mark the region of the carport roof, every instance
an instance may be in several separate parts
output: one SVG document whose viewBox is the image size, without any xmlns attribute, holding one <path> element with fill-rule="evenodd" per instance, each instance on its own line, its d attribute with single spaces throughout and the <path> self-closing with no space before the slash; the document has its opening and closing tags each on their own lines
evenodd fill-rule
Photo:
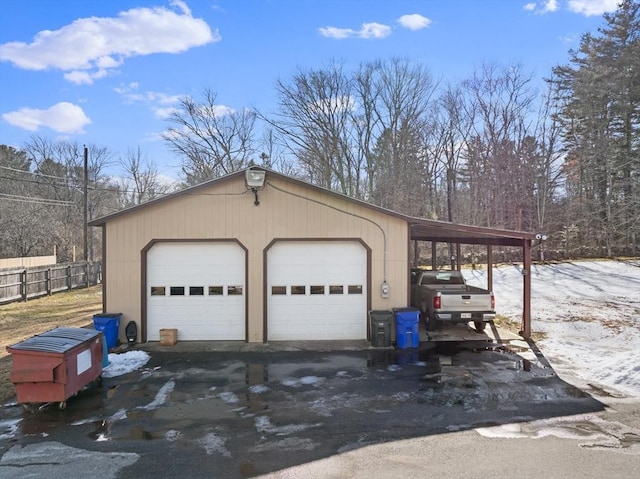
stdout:
<svg viewBox="0 0 640 479">
<path fill-rule="evenodd" d="M 410 235 L 412 240 L 433 241 L 439 242 L 469 244 L 495 245 L 508 246 L 522 246 L 524 240 L 532 240 L 536 238 L 534 233 L 473 226 L 411 217 L 406 217 L 410 227 Z"/>
<path fill-rule="evenodd" d="M 522 246 L 524 240 L 533 240 L 536 236 L 531 233 L 465 225 L 435 220 L 413 217 L 371 204 L 306 182 L 263 167 L 251 167 L 266 171 L 269 176 L 278 177 L 305 187 L 322 191 L 328 195 L 359 204 L 371 209 L 405 220 L 410 228 L 410 240 L 446 242 L 468 244 L 500 245 L 507 246 Z M 245 175 L 245 169 L 231 174 L 146 202 L 93 220 L 87 223 L 91 226 L 104 226 L 109 220 L 132 213 L 148 206 L 170 200 L 176 197 L 191 194 L 201 189 Z"/>
</svg>

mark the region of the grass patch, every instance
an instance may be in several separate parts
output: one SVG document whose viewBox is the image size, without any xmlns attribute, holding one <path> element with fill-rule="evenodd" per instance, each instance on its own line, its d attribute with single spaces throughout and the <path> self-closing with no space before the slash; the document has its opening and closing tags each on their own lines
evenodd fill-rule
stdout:
<svg viewBox="0 0 640 479">
<path fill-rule="evenodd" d="M 514 333 L 519 335 L 522 328 L 522 324 L 521 322 L 505 316 L 498 314 L 497 313 L 494 322 L 495 325 Z M 546 334 L 542 332 L 532 331 L 531 334 L 531 339 L 535 342 L 546 339 Z"/>
<path fill-rule="evenodd" d="M 9 380 L 12 367 L 12 360 L 6 348 L 33 336 L 57 327 L 93 327 L 92 316 L 102 312 L 102 286 L 97 286 L 58 293 L 51 296 L 45 296 L 25 302 L 17 302 L 0 306 L 0 403 L 4 403 L 15 396 L 15 387 Z"/>
</svg>

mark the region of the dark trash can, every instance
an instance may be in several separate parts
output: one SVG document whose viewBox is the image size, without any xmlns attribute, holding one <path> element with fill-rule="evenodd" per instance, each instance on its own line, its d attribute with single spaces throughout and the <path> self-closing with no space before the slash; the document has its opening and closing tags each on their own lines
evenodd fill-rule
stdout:
<svg viewBox="0 0 640 479">
<path fill-rule="evenodd" d="M 419 310 L 414 308 L 393 308 L 396 327 L 396 343 L 398 348 L 401 349 L 415 348 L 419 347 Z"/>
<path fill-rule="evenodd" d="M 372 347 L 387 347 L 391 346 L 391 335 L 392 313 L 388 310 L 369 311 L 370 339 Z"/>
<path fill-rule="evenodd" d="M 93 321 L 95 330 L 102 331 L 105 337 L 107 348 L 110 350 L 118 345 L 119 325 L 122 317 L 122 313 L 104 313 L 102 314 L 97 314 L 93 316 Z"/>
</svg>

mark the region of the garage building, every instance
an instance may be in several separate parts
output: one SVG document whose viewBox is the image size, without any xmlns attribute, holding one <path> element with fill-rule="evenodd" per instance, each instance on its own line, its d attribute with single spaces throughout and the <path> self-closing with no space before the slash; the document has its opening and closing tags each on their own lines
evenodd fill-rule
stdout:
<svg viewBox="0 0 640 479">
<path fill-rule="evenodd" d="M 104 311 L 124 313 L 119 335 L 124 342 L 124 325 L 132 320 L 138 324 L 138 341 L 159 341 L 162 328 L 177 328 L 179 340 L 234 340 L 247 342 L 368 339 L 368 311 L 408 306 L 411 240 L 451 241 L 451 234 L 460 233 L 463 243 L 522 245 L 527 257 L 533 234 L 499 231 L 408 217 L 304 182 L 267 169 L 254 167 L 91 221 L 89 225 L 103 227 Z"/>
</svg>

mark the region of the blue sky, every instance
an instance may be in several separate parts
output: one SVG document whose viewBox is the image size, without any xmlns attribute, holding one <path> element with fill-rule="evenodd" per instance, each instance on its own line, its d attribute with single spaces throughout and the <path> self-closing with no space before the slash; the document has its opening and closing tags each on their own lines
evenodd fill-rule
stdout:
<svg viewBox="0 0 640 479">
<path fill-rule="evenodd" d="M 198 99 L 207 87 L 216 93 L 220 106 L 235 109 L 254 106 L 266 114 L 275 109 L 275 80 L 288 80 L 298 69 L 321 68 L 336 59 L 355 69 L 362 62 L 401 56 L 426 66 L 437 80 L 454 83 L 468 76 L 483 62 L 493 62 L 506 66 L 518 62 L 538 80 L 549 75 L 553 65 L 567 63 L 569 49 L 578 47 L 581 35 L 604 25 L 602 13 L 615 11 L 617 0 L 140 0 L 3 0 L 0 4 L 0 143 L 20 148 L 34 133 L 53 140 L 62 139 L 107 146 L 116 158 L 139 146 L 143 154 L 157 163 L 162 173 L 175 178 L 179 161 L 166 147 L 160 136 L 169 125 L 165 117 L 185 94 Z"/>
</svg>

